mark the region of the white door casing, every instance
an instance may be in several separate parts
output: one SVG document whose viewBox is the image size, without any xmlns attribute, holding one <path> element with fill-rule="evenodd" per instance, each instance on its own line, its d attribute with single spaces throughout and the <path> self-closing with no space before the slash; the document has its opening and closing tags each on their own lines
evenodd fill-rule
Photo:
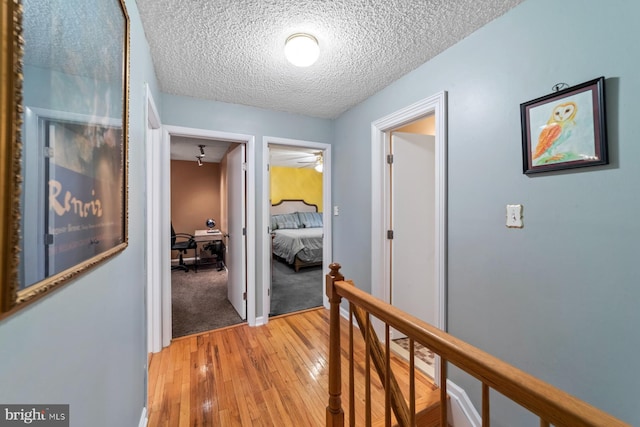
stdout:
<svg viewBox="0 0 640 427">
<path fill-rule="evenodd" d="M 393 154 L 393 162 L 388 166 L 391 177 L 390 227 L 393 232 L 393 239 L 389 241 L 391 248 L 391 304 L 412 315 L 432 324 L 436 321 L 432 303 L 437 294 L 435 287 L 435 268 L 434 263 L 436 244 L 434 237 L 435 231 L 435 137 L 426 135 L 392 132 L 389 154 Z M 392 339 L 404 337 L 400 332 L 393 330 Z"/>
<path fill-rule="evenodd" d="M 227 177 L 228 223 L 226 255 L 225 262 L 228 270 L 227 277 L 227 291 L 229 300 L 242 319 L 246 319 L 246 272 L 245 268 L 246 256 L 246 237 L 243 232 L 246 221 L 245 200 L 246 202 L 245 185 L 245 148 L 242 143 L 227 154 Z"/>
<path fill-rule="evenodd" d="M 162 348 L 162 269 L 161 263 L 164 232 L 161 227 L 164 211 L 156 207 L 161 204 L 162 194 L 159 190 L 161 179 L 160 165 L 162 136 L 161 122 L 149 87 L 146 84 L 146 113 L 147 123 L 145 139 L 146 147 L 146 156 L 148 160 L 145 164 L 146 168 L 146 230 L 145 243 L 147 284 L 146 289 L 147 333 L 147 344 L 149 353 L 159 352 Z"/>
<path fill-rule="evenodd" d="M 158 230 L 162 233 L 161 236 L 169 236 L 170 224 L 170 142 L 171 136 L 182 136 L 227 141 L 240 143 L 246 146 L 247 175 L 246 180 L 246 216 L 247 255 L 246 262 L 247 300 L 247 321 L 250 326 L 256 326 L 255 313 L 255 252 L 255 138 L 250 135 L 183 127 L 179 126 L 165 125 L 162 129 L 162 138 L 159 148 L 159 168 L 162 172 L 157 178 L 157 183 L 148 191 L 157 193 L 158 197 L 149 194 L 155 201 L 154 206 L 148 209 L 160 209 Z M 161 335 L 162 346 L 166 347 L 170 344 L 172 336 L 171 315 L 171 281 L 170 258 L 170 239 L 159 238 L 160 248 L 159 274 L 161 278 L 161 295 L 158 309 L 161 313 Z"/>
<path fill-rule="evenodd" d="M 389 213 L 390 195 L 390 186 L 389 177 L 386 172 L 386 148 L 389 143 L 388 139 L 390 131 L 431 114 L 435 115 L 435 198 L 436 202 L 434 239 L 436 243 L 436 250 L 434 254 L 434 261 L 436 282 L 435 286 L 437 295 L 433 302 L 435 320 L 434 325 L 446 331 L 446 173 L 446 145 L 447 141 L 446 130 L 446 92 L 443 91 L 372 122 L 372 178 L 371 245 L 371 271 L 372 295 L 389 302 L 391 275 L 389 262 L 391 254 L 386 232 L 390 223 Z M 435 380 L 439 384 L 440 368 L 440 361 L 436 357 Z"/>
</svg>

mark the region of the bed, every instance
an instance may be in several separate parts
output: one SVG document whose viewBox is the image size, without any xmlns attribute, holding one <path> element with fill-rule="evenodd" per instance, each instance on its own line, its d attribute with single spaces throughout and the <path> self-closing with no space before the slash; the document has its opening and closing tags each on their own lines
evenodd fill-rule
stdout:
<svg viewBox="0 0 640 427">
<path fill-rule="evenodd" d="M 274 256 L 290 265 L 298 272 L 301 268 L 322 265 L 323 247 L 323 230 L 322 213 L 318 212 L 317 205 L 308 203 L 303 200 L 284 200 L 271 206 L 272 252 Z"/>
</svg>

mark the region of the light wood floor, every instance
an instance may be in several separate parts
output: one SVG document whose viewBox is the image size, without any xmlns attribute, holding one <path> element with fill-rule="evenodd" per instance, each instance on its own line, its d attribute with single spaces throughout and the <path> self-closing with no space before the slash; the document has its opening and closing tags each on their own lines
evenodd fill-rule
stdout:
<svg viewBox="0 0 640 427">
<path fill-rule="evenodd" d="M 267 325 L 256 327 L 241 325 L 175 340 L 169 347 L 151 357 L 149 371 L 149 427 L 174 426 L 324 426 L 328 394 L 328 311 L 322 308 L 271 319 Z M 348 425 L 348 364 L 347 360 L 348 336 L 348 322 L 343 318 L 342 331 L 343 406 L 345 411 L 345 420 Z M 364 362 L 360 362 L 356 367 L 356 405 L 357 425 L 364 425 Z M 373 419 L 384 418 L 383 397 L 377 376 L 372 372 Z M 416 382 L 417 399 L 437 399 L 437 391 L 428 378 L 418 375 Z M 402 389 L 408 390 L 407 379 L 397 371 L 407 370 L 406 363 L 393 357 L 393 366 Z M 360 361 L 364 361 L 364 342 L 356 329 L 355 353 Z"/>
</svg>

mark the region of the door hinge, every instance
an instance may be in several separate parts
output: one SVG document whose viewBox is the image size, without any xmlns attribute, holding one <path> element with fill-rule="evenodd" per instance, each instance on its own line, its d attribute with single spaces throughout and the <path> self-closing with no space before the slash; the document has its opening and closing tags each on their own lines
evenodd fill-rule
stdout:
<svg viewBox="0 0 640 427">
<path fill-rule="evenodd" d="M 267 171 L 270 171 L 270 164 L 267 164 Z"/>
<path fill-rule="evenodd" d="M 248 163 L 244 162 L 242 164 L 242 170 L 245 171 L 247 170 L 247 164 Z"/>
<path fill-rule="evenodd" d="M 270 288 L 268 288 L 267 291 L 267 295 L 270 296 Z"/>
<path fill-rule="evenodd" d="M 243 295 L 243 300 L 246 300 L 247 298 L 247 292 L 244 292 Z"/>
<path fill-rule="evenodd" d="M 393 230 L 387 230 L 387 239 L 391 239 L 390 240 L 394 238 L 394 234 Z"/>
<path fill-rule="evenodd" d="M 246 236 L 246 229 L 244 226 L 242 230 L 242 235 L 245 236 Z"/>
<path fill-rule="evenodd" d="M 44 147 L 44 149 L 43 153 L 45 158 L 53 158 L 54 156 L 54 148 L 52 147 Z"/>
<path fill-rule="evenodd" d="M 54 242 L 54 235 L 52 234 L 45 234 L 45 245 L 52 245 Z"/>
<path fill-rule="evenodd" d="M 387 163 L 389 164 L 393 164 L 394 158 L 393 154 L 388 154 L 387 157 Z"/>
</svg>

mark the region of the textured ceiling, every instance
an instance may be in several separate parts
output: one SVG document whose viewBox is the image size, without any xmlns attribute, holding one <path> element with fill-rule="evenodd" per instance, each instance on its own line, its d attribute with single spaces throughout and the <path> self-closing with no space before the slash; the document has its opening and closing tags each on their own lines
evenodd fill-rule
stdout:
<svg viewBox="0 0 640 427">
<path fill-rule="evenodd" d="M 324 118 L 334 118 L 388 85 L 524 0 L 216 0 L 208 1 L 186 0 L 136 0 L 150 48 L 162 92 L 295 113 Z M 299 68 L 287 63 L 283 52 L 284 42 L 290 34 L 307 31 L 319 40 L 321 58 L 309 68 Z"/>
</svg>

